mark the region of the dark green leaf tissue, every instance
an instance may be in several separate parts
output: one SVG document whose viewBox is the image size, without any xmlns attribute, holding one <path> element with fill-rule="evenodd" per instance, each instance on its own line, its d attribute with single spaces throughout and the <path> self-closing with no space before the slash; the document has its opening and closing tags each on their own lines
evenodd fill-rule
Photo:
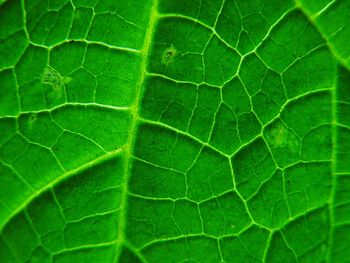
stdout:
<svg viewBox="0 0 350 263">
<path fill-rule="evenodd" d="M 350 0 L 0 0 L 0 263 L 327 263 L 350 263 Z"/>
</svg>

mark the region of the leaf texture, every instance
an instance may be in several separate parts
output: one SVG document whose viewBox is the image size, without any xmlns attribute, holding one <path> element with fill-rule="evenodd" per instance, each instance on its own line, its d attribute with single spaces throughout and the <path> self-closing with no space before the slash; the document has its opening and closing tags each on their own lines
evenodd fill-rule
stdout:
<svg viewBox="0 0 350 263">
<path fill-rule="evenodd" d="M 163 263 L 170 262 L 350 262 L 350 44 L 350 0 L 344 0 L 185 0 L 92 0 L 49 0 L 2 0 L 0 7 L 0 262 L 77 262 Z"/>
</svg>

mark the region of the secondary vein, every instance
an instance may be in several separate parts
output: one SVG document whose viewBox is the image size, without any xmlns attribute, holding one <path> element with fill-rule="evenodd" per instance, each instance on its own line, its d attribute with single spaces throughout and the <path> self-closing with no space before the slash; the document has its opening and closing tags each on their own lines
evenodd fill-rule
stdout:
<svg viewBox="0 0 350 263">
<path fill-rule="evenodd" d="M 0 233 L 4 228 L 11 220 L 13 218 L 19 213 L 25 209 L 35 198 L 39 196 L 46 191 L 54 187 L 64 180 L 75 175 L 80 173 L 98 164 L 115 157 L 119 155 L 124 151 L 123 147 L 122 147 L 101 156 L 93 160 L 91 160 L 74 169 L 69 171 L 54 179 L 42 187 L 43 188 L 38 189 L 29 196 L 27 197 L 25 201 L 14 210 L 4 221 L 0 226 Z"/>
</svg>

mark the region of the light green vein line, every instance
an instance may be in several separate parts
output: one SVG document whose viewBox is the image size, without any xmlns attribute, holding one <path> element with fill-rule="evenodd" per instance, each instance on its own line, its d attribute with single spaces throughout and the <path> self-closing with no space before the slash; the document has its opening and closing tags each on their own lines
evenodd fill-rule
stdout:
<svg viewBox="0 0 350 263">
<path fill-rule="evenodd" d="M 136 49 L 120 46 L 111 45 L 107 43 L 100 41 L 94 41 L 82 39 L 74 39 L 76 42 L 85 43 L 89 45 L 97 45 L 105 47 L 109 49 L 117 50 L 122 51 L 139 54 L 141 51 Z M 59 46 L 65 43 L 69 43 L 70 40 L 65 40 L 49 47 L 51 49 L 55 47 Z M 48 47 L 44 45 L 40 45 L 36 44 L 36 45 L 48 48 Z"/>
<path fill-rule="evenodd" d="M 107 242 L 92 244 L 88 244 L 76 247 L 65 248 L 52 254 L 54 256 L 67 252 L 70 252 L 82 250 L 86 249 L 99 248 L 107 247 L 115 245 L 116 241 L 109 241 L 111 242 Z"/>
<path fill-rule="evenodd" d="M 287 10 L 271 25 L 266 33 L 262 39 L 260 40 L 258 45 L 251 51 L 245 54 L 244 53 L 244 57 L 252 53 L 256 53 L 259 48 L 263 43 L 266 40 L 271 36 L 271 34 L 280 23 L 283 20 L 290 14 L 297 9 L 293 6 Z"/>
<path fill-rule="evenodd" d="M 328 251 L 327 255 L 326 262 L 331 262 L 331 255 L 333 244 L 334 229 L 335 219 L 334 210 L 335 206 L 334 203 L 336 191 L 337 179 L 337 158 L 337 153 L 336 155 L 337 149 L 337 87 L 336 83 L 333 87 L 332 98 L 332 157 L 331 157 L 332 185 L 331 191 L 328 202 L 329 210 L 329 234 Z"/>
<path fill-rule="evenodd" d="M 49 108 L 42 109 L 38 110 L 22 111 L 15 115 L 4 115 L 0 116 L 0 118 L 16 118 L 24 114 L 37 114 L 56 111 L 57 110 L 63 109 L 66 107 L 71 107 L 69 106 L 76 107 L 84 107 L 88 108 L 88 107 L 92 108 L 93 107 L 118 111 L 129 111 L 130 109 L 129 107 L 117 106 L 108 105 L 97 103 L 86 103 L 72 102 L 68 102 Z"/>
<path fill-rule="evenodd" d="M 310 17 L 312 17 L 312 19 L 316 19 L 317 17 L 321 15 L 331 7 L 336 1 L 337 0 L 333 0 L 327 4 L 319 11 Z"/>
<path fill-rule="evenodd" d="M 343 58 L 329 40 L 329 36 L 322 30 L 320 28 L 317 24 L 317 17 L 310 17 L 300 0 L 295 0 L 296 4 L 298 8 L 304 15 L 314 27 L 317 31 L 322 37 L 324 39 L 327 46 L 331 52 L 333 56 L 337 61 L 340 64 L 346 68 L 350 70 L 350 65 L 348 65 L 348 63 L 347 59 Z"/>
<path fill-rule="evenodd" d="M 23 15 L 22 15 L 24 30 L 25 34 L 27 39 L 30 40 L 29 34 L 28 31 L 26 22 L 27 20 L 27 15 L 26 11 L 25 2 L 24 0 L 21 0 L 21 4 Z"/>
<path fill-rule="evenodd" d="M 147 119 L 140 117 L 137 120 L 137 122 L 149 124 L 167 129 L 172 131 L 176 133 L 188 137 L 186 138 L 190 138 L 201 145 L 205 146 L 211 149 L 217 153 L 225 157 L 229 158 L 232 156 L 221 151 L 215 147 L 208 143 L 203 141 L 200 139 L 186 132 L 180 130 L 174 127 L 164 123 Z"/>
<path fill-rule="evenodd" d="M 147 261 L 142 254 L 132 245 L 130 243 L 126 242 L 124 245 L 133 253 L 136 255 L 141 262 L 142 263 L 148 263 L 148 259 Z"/>
<path fill-rule="evenodd" d="M 212 27 L 201 21 L 186 15 L 174 13 L 165 13 L 167 14 L 163 14 L 159 15 L 159 17 L 166 18 L 178 18 L 190 21 L 198 24 L 202 26 L 212 32 L 226 47 L 237 52 L 241 57 L 242 55 L 236 48 L 232 46 L 216 32 L 215 28 Z"/>
<path fill-rule="evenodd" d="M 280 231 L 280 232 L 282 239 L 287 247 L 292 253 L 296 262 L 298 262 L 298 256 L 295 251 L 294 251 L 292 247 L 287 240 L 287 239 L 284 233 L 282 232 L 284 231 Z"/>
<path fill-rule="evenodd" d="M 114 151 L 108 153 L 88 162 L 72 170 L 65 173 L 51 181 L 47 184 L 41 188 L 34 192 L 15 210 L 6 218 L 0 226 L 0 234 L 4 228 L 11 220 L 13 218 L 25 208 L 26 208 L 29 203 L 30 203 L 37 197 L 46 191 L 55 186 L 64 180 L 70 177 L 80 173 L 94 166 L 112 158 L 120 154 L 124 149 L 125 148 L 119 148 Z"/>
<path fill-rule="evenodd" d="M 121 208 L 118 226 L 117 248 L 118 250 L 116 254 L 116 260 L 117 262 L 121 253 L 121 244 L 125 243 L 126 237 L 125 237 L 127 201 L 129 174 L 130 176 L 130 168 L 132 164 L 132 154 L 134 143 L 136 136 L 135 136 L 137 128 L 137 120 L 139 117 L 139 104 L 141 99 L 142 93 L 142 87 L 144 80 L 146 76 L 147 62 L 149 52 L 154 30 L 158 16 L 157 8 L 158 6 L 158 0 L 152 0 L 150 12 L 149 22 L 147 27 L 144 41 L 143 46 L 141 52 L 142 59 L 140 69 L 141 74 L 137 86 L 136 85 L 135 99 L 131 107 L 131 123 L 129 135 L 127 142 L 125 151 L 124 178 L 124 183 L 122 187 L 120 208 Z"/>
<path fill-rule="evenodd" d="M 269 232 L 269 235 L 266 241 L 266 245 L 264 250 L 262 258 L 262 262 L 265 263 L 267 262 L 267 259 L 266 259 L 270 248 L 273 234 L 273 232 Z"/>
</svg>

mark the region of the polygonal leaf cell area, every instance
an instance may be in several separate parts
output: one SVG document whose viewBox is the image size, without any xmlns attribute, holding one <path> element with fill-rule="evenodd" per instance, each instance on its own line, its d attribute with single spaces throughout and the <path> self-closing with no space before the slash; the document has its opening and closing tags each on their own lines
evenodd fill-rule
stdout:
<svg viewBox="0 0 350 263">
<path fill-rule="evenodd" d="M 205 263 L 274 262 L 350 263 L 350 0 L 90 0 L 0 0 L 0 263 L 60 263 L 162 263 L 195 262 Z"/>
</svg>

